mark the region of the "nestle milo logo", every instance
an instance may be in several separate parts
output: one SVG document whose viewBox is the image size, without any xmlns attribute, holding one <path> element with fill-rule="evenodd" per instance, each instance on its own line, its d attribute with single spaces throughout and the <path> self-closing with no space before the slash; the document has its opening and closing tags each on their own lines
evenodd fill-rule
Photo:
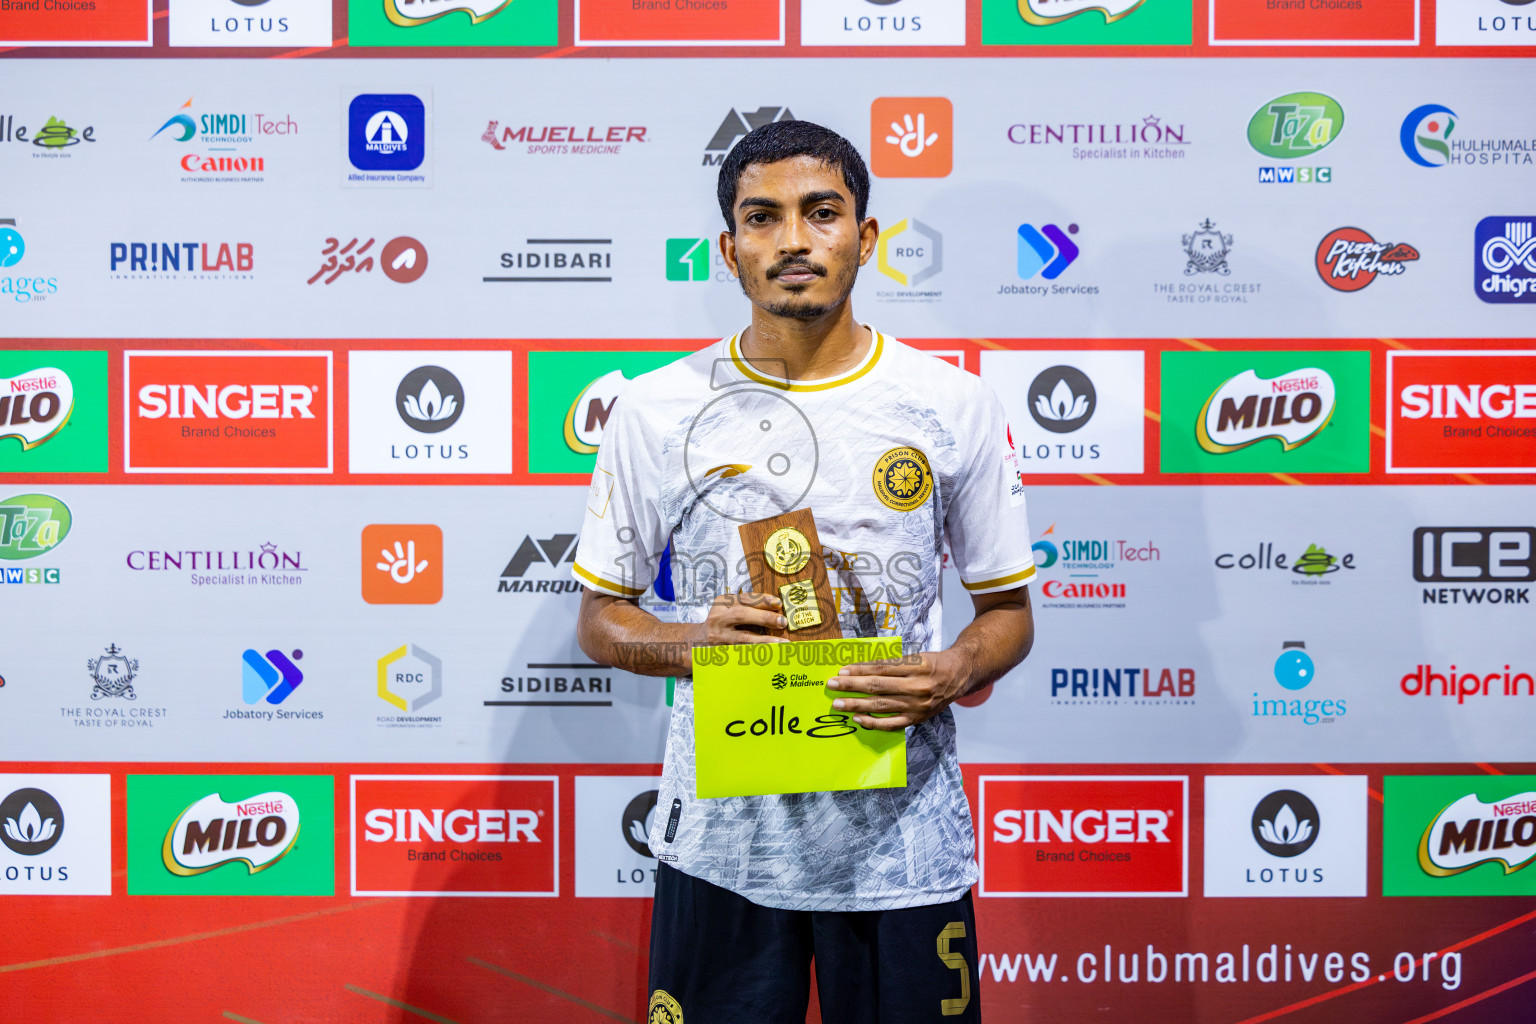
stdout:
<svg viewBox="0 0 1536 1024">
<path fill-rule="evenodd" d="M 40 494 L 23 494 L 0 500 L 0 559 L 9 560 L 27 559 L 46 553 L 63 541 L 71 529 L 72 517 L 69 509 L 63 502 L 51 496 Z"/>
</svg>

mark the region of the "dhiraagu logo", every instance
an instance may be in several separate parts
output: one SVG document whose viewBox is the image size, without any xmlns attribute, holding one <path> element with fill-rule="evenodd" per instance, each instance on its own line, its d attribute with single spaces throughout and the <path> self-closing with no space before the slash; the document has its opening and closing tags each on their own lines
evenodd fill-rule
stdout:
<svg viewBox="0 0 1536 1024">
<path fill-rule="evenodd" d="M 1273 159 L 1297 159 L 1320 151 L 1337 138 L 1344 125 L 1343 107 L 1331 97 L 1320 93 L 1299 92 L 1280 96 L 1261 106 L 1251 119 L 1248 126 L 1248 141 L 1257 152 Z"/>
<path fill-rule="evenodd" d="M 602 434 L 615 409 L 619 394 L 635 377 L 689 354 L 684 351 L 564 351 L 528 353 L 528 472 L 533 473 L 567 473 L 591 476 Z"/>
<path fill-rule="evenodd" d="M 300 775 L 129 775 L 127 779 L 127 844 L 128 890 L 130 894 L 200 895 L 332 895 L 334 891 L 334 781 L 332 776 Z"/>
</svg>

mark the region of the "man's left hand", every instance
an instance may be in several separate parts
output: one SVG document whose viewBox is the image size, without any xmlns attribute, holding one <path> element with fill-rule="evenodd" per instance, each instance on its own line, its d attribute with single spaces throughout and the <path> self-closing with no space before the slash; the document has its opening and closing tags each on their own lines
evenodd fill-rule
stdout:
<svg viewBox="0 0 1536 1024">
<path fill-rule="evenodd" d="M 891 731 L 904 729 L 933 717 L 968 691 L 971 677 L 967 660 L 963 654 L 952 649 L 938 652 L 925 652 L 913 657 L 873 661 L 845 666 L 827 684 L 829 689 L 869 695 L 861 698 L 838 698 L 833 701 L 834 709 L 853 714 L 855 722 L 864 728 Z"/>
</svg>

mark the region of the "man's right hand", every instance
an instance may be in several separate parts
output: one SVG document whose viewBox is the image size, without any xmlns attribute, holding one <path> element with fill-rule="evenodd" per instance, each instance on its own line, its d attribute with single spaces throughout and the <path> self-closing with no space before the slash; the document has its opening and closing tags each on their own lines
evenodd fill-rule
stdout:
<svg viewBox="0 0 1536 1024">
<path fill-rule="evenodd" d="M 773 643 L 788 642 L 784 637 L 765 635 L 761 630 L 784 627 L 787 621 L 781 613 L 782 603 L 777 596 L 749 592 L 716 596 L 705 620 L 696 627 L 694 646 L 705 646 L 756 643 Z"/>
</svg>

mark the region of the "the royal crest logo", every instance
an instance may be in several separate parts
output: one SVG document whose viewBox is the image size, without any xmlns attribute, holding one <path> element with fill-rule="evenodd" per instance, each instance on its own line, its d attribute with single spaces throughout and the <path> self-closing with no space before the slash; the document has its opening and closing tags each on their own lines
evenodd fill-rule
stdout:
<svg viewBox="0 0 1536 1024">
<path fill-rule="evenodd" d="M 1193 233 L 1181 236 L 1187 262 L 1184 271 L 1185 276 L 1209 273 L 1215 273 L 1225 276 L 1231 273 L 1226 261 L 1233 244 L 1233 236 L 1219 231 L 1208 217 Z"/>
<path fill-rule="evenodd" d="M 192 804 L 174 820 L 162 844 L 162 862 L 171 873 L 182 877 L 202 874 L 228 863 L 244 863 L 250 875 L 271 867 L 292 850 L 299 834 L 300 816 L 298 804 L 291 795 L 281 792 L 265 792 L 237 802 L 227 802 L 217 793 L 208 794 Z"/>
<path fill-rule="evenodd" d="M 110 644 L 103 655 L 93 659 L 88 659 L 87 667 L 94 684 L 91 694 L 92 701 L 107 698 L 138 699 L 133 686 L 139 667 L 138 659 L 128 659 L 115 644 Z"/>
<path fill-rule="evenodd" d="M 1446 877 L 1462 873 L 1484 863 L 1501 863 L 1506 876 L 1527 867 L 1536 855 L 1536 792 L 1525 792 L 1500 800 L 1484 803 L 1473 792 L 1461 797 L 1435 815 L 1424 832 L 1419 844 L 1418 861 L 1424 872 L 1435 877 Z"/>
<path fill-rule="evenodd" d="M 876 461 L 872 476 L 873 489 L 880 501 L 888 507 L 899 512 L 908 512 L 921 506 L 931 495 L 933 488 L 932 473 L 925 455 L 918 449 L 907 446 L 900 446 L 889 450 Z"/>
<path fill-rule="evenodd" d="M 1209 453 L 1220 454 L 1240 450 L 1267 438 L 1278 439 L 1287 452 L 1318 436 L 1331 420 L 1336 406 L 1336 389 L 1332 377 L 1322 369 L 1307 366 L 1272 378 L 1263 378 L 1252 370 L 1247 370 L 1223 382 L 1208 398 L 1197 419 L 1196 433 L 1199 446 Z"/>
<path fill-rule="evenodd" d="M 74 409 L 74 388 L 67 373 L 55 367 L 45 367 L 6 379 L 0 377 L 0 439 L 11 437 L 19 440 L 23 450 L 28 450 L 50 439 L 64 427 Z"/>
<path fill-rule="evenodd" d="M 1328 233 L 1318 244 L 1315 259 L 1317 272 L 1324 283 L 1337 291 L 1354 292 L 1363 289 L 1380 276 L 1398 276 L 1406 272 L 1408 263 L 1419 259 L 1419 252 L 1410 244 L 1399 242 L 1377 242 L 1367 231 L 1354 227 L 1342 227 Z"/>
</svg>

